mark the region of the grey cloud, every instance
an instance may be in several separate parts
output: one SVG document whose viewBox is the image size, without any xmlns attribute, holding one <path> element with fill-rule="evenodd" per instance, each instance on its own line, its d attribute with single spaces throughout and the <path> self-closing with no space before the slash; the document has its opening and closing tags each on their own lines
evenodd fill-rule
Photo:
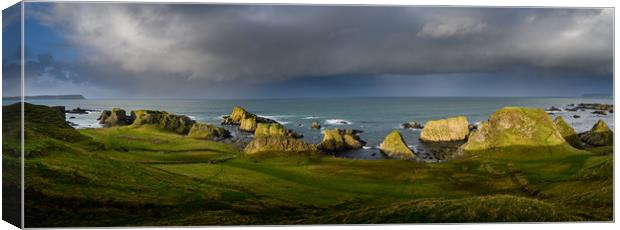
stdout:
<svg viewBox="0 0 620 230">
<path fill-rule="evenodd" d="M 198 5 L 132 4 L 96 4 L 56 3 L 51 9 L 40 12 L 31 11 L 44 24 L 63 31 L 70 42 L 83 51 L 79 66 L 100 69 L 99 73 L 86 77 L 103 84 L 153 83 L 174 82 L 202 83 L 208 86 L 233 81 L 247 83 L 284 80 L 298 77 L 340 75 L 411 75 L 454 73 L 482 73 L 508 71 L 519 68 L 538 69 L 543 72 L 581 72 L 594 75 L 609 74 L 612 70 L 613 9 L 478 8 L 384 7 L 338 6 Z"/>
</svg>

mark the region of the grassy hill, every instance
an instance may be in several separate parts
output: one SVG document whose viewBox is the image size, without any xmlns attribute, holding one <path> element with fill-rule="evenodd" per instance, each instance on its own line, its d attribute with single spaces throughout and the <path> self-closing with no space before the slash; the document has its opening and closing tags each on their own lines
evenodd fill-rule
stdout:
<svg viewBox="0 0 620 230">
<path fill-rule="evenodd" d="M 276 153 L 271 156 L 248 157 L 233 146 L 217 142 L 189 138 L 151 126 L 75 130 L 71 129 L 52 130 L 56 120 L 48 110 L 49 116 L 27 116 L 27 130 L 33 138 L 27 144 L 25 167 L 26 195 L 26 227 L 87 226 L 224 225 L 238 224 L 407 223 L 419 222 L 572 221 L 611 221 L 613 212 L 613 167 L 612 148 L 607 147 L 531 159 L 521 156 L 485 157 L 468 157 L 443 163 L 429 164 L 397 160 L 349 160 L 317 155 L 288 157 Z M 3 134 L 5 150 L 14 148 L 16 139 Z M 67 135 L 55 135 L 56 132 L 67 132 Z M 15 159 L 11 156 L 4 155 L 3 159 Z"/>
</svg>

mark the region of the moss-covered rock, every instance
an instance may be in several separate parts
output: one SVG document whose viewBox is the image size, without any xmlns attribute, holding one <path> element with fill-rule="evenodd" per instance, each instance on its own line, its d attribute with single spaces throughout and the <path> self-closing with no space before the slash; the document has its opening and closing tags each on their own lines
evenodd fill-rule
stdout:
<svg viewBox="0 0 620 230">
<path fill-rule="evenodd" d="M 354 149 L 360 149 L 366 143 L 361 140 L 355 131 L 351 130 L 343 130 L 334 128 L 336 129 L 326 129 L 324 132 L 324 136 L 322 142 L 318 146 L 318 148 L 324 151 L 330 152 L 334 152 L 347 150 Z"/>
<path fill-rule="evenodd" d="M 282 125 L 275 123 L 258 123 L 255 132 L 255 136 L 256 138 L 267 137 L 286 137 L 287 135 L 287 131 Z"/>
<path fill-rule="evenodd" d="M 467 118 L 463 116 L 458 116 L 445 119 L 427 121 L 421 133 L 420 137 L 421 141 L 432 142 L 462 141 L 466 139 L 469 134 L 469 124 Z"/>
<path fill-rule="evenodd" d="M 199 123 L 195 123 L 190 130 L 188 134 L 188 137 L 199 139 L 216 140 L 218 140 L 227 138 L 231 137 L 230 132 L 222 127 L 218 127 L 214 125 L 210 124 Z"/>
<path fill-rule="evenodd" d="M 469 138 L 466 144 L 461 147 L 462 153 L 469 154 L 512 154 L 538 156 L 547 157 L 553 155 L 559 155 L 580 152 L 566 142 L 551 119 L 543 109 L 512 107 L 505 107 L 495 112 L 490 116 L 489 120 L 480 124 L 477 130 Z"/>
<path fill-rule="evenodd" d="M 321 127 L 321 126 L 318 122 L 314 121 L 313 121 L 311 125 L 311 128 L 314 129 L 320 129 Z"/>
<path fill-rule="evenodd" d="M 100 124 L 104 127 L 121 126 L 128 125 L 132 123 L 133 122 L 133 118 L 132 117 L 128 117 L 126 111 L 122 109 L 118 108 L 113 108 L 111 111 L 107 110 L 103 111 L 98 119 Z"/>
<path fill-rule="evenodd" d="M 136 110 L 131 112 L 131 116 L 134 120 L 132 124 L 134 126 L 138 126 L 148 124 L 157 125 L 162 129 L 174 132 L 181 134 L 188 134 L 195 121 L 188 117 L 189 116 L 172 114 L 164 111 L 142 110 Z"/>
<path fill-rule="evenodd" d="M 581 138 L 586 144 L 594 146 L 609 146 L 613 145 L 613 132 L 603 120 L 599 120 L 592 128 L 591 130 L 583 134 Z"/>
<path fill-rule="evenodd" d="M 248 154 L 271 153 L 277 152 L 278 153 L 313 153 L 317 152 L 316 146 L 312 144 L 306 143 L 302 140 L 288 137 L 272 136 L 262 137 L 257 137 L 253 140 L 245 147 L 244 151 Z"/>
<path fill-rule="evenodd" d="M 400 159 L 420 159 L 414 153 L 406 144 L 401 134 L 396 129 L 389 134 L 385 137 L 384 141 L 380 144 L 380 148 L 381 152 L 391 158 Z"/>
<path fill-rule="evenodd" d="M 583 147 L 581 141 L 579 137 L 573 128 L 567 123 L 565 121 L 562 117 L 559 116 L 554 119 L 554 123 L 556 127 L 565 140 L 572 146 L 579 149 Z"/>
</svg>

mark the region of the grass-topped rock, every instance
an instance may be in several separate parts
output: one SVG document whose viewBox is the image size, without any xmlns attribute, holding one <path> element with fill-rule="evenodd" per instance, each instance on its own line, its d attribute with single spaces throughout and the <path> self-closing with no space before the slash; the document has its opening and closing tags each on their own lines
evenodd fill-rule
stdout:
<svg viewBox="0 0 620 230">
<path fill-rule="evenodd" d="M 212 124 L 196 123 L 195 123 L 190 130 L 188 134 L 188 137 L 199 139 L 215 140 L 219 140 L 231 137 L 231 135 L 229 131 L 221 127 L 218 127 Z"/>
<path fill-rule="evenodd" d="M 445 119 L 435 120 L 431 120 L 426 122 L 420 136 L 420 140 L 428 142 L 439 142 L 458 141 L 462 141 L 466 139 L 469 134 L 469 124 L 467 118 L 463 116 L 458 116 Z"/>
<path fill-rule="evenodd" d="M 508 155 L 517 154 L 517 156 L 530 157 L 548 157 L 581 152 L 572 147 L 562 136 L 551 119 L 543 109 L 512 107 L 505 107 L 493 113 L 490 117 L 488 121 L 481 123 L 476 131 L 470 135 L 469 140 L 460 149 L 466 154 L 496 154 Z"/>
<path fill-rule="evenodd" d="M 399 131 L 394 130 L 389 134 L 385 137 L 384 141 L 380 144 L 380 148 L 381 152 L 391 158 L 400 159 L 420 159 L 414 153 L 407 145 L 404 140 L 402 136 Z"/>
<path fill-rule="evenodd" d="M 195 121 L 187 116 L 183 115 L 177 115 L 169 113 L 164 111 L 142 110 L 136 110 L 131 112 L 131 116 L 135 118 L 134 119 L 133 126 L 150 125 L 155 125 L 159 126 L 159 128 L 181 134 L 187 134 L 190 130 L 195 122 Z"/>
<path fill-rule="evenodd" d="M 556 127 L 560 133 L 569 144 L 574 147 L 579 149 L 583 148 L 581 141 L 579 137 L 575 131 L 562 117 L 559 116 L 554 119 L 554 123 Z"/>
<path fill-rule="evenodd" d="M 592 128 L 591 130 L 583 134 L 581 137 L 582 140 L 589 145 L 596 146 L 609 146 L 613 145 L 613 132 L 603 120 L 599 120 Z"/>
<path fill-rule="evenodd" d="M 351 129 L 343 130 L 335 128 L 331 130 L 327 128 L 324 132 L 324 136 L 322 142 L 318 146 L 318 148 L 324 151 L 329 152 L 334 152 L 355 149 L 360 149 L 366 143 L 361 140 L 356 131 Z"/>
<path fill-rule="evenodd" d="M 231 114 L 223 117 L 222 125 L 234 125 L 239 126 L 240 131 L 253 132 L 257 129 L 257 124 L 262 123 L 279 123 L 274 120 L 258 116 L 245 110 L 244 108 L 235 105 Z"/>
<path fill-rule="evenodd" d="M 316 146 L 307 143 L 294 137 L 291 133 L 292 131 L 286 129 L 281 125 L 277 123 L 259 123 L 255 131 L 255 138 L 246 146 L 245 151 L 248 154 L 253 154 L 267 152 L 301 153 L 313 153 L 317 151 Z"/>
<path fill-rule="evenodd" d="M 118 108 L 114 108 L 110 111 L 111 110 L 105 110 L 103 111 L 98 119 L 100 124 L 104 127 L 120 126 L 129 125 L 133 122 L 134 118 L 131 116 L 127 116 L 127 114 L 125 110 Z"/>
</svg>

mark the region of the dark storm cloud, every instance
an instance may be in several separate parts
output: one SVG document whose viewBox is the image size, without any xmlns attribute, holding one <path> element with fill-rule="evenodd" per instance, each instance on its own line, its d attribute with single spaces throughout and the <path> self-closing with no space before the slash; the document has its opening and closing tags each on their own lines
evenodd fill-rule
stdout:
<svg viewBox="0 0 620 230">
<path fill-rule="evenodd" d="M 257 6 L 134 4 L 93 4 L 59 3 L 47 8 L 29 11 L 36 20 L 64 34 L 65 39 L 82 52 L 73 67 L 83 81 L 106 87 L 136 88 L 136 84 L 164 91 L 172 83 L 193 88 L 212 89 L 231 84 L 242 87 L 269 82 L 279 82 L 315 76 L 323 80 L 328 76 L 407 76 L 413 78 L 422 75 L 464 73 L 501 73 L 488 77 L 497 77 L 525 69 L 529 72 L 562 75 L 569 72 L 577 72 L 585 76 L 609 75 L 612 70 L 612 31 L 613 9 L 459 8 L 324 6 Z"/>
</svg>

